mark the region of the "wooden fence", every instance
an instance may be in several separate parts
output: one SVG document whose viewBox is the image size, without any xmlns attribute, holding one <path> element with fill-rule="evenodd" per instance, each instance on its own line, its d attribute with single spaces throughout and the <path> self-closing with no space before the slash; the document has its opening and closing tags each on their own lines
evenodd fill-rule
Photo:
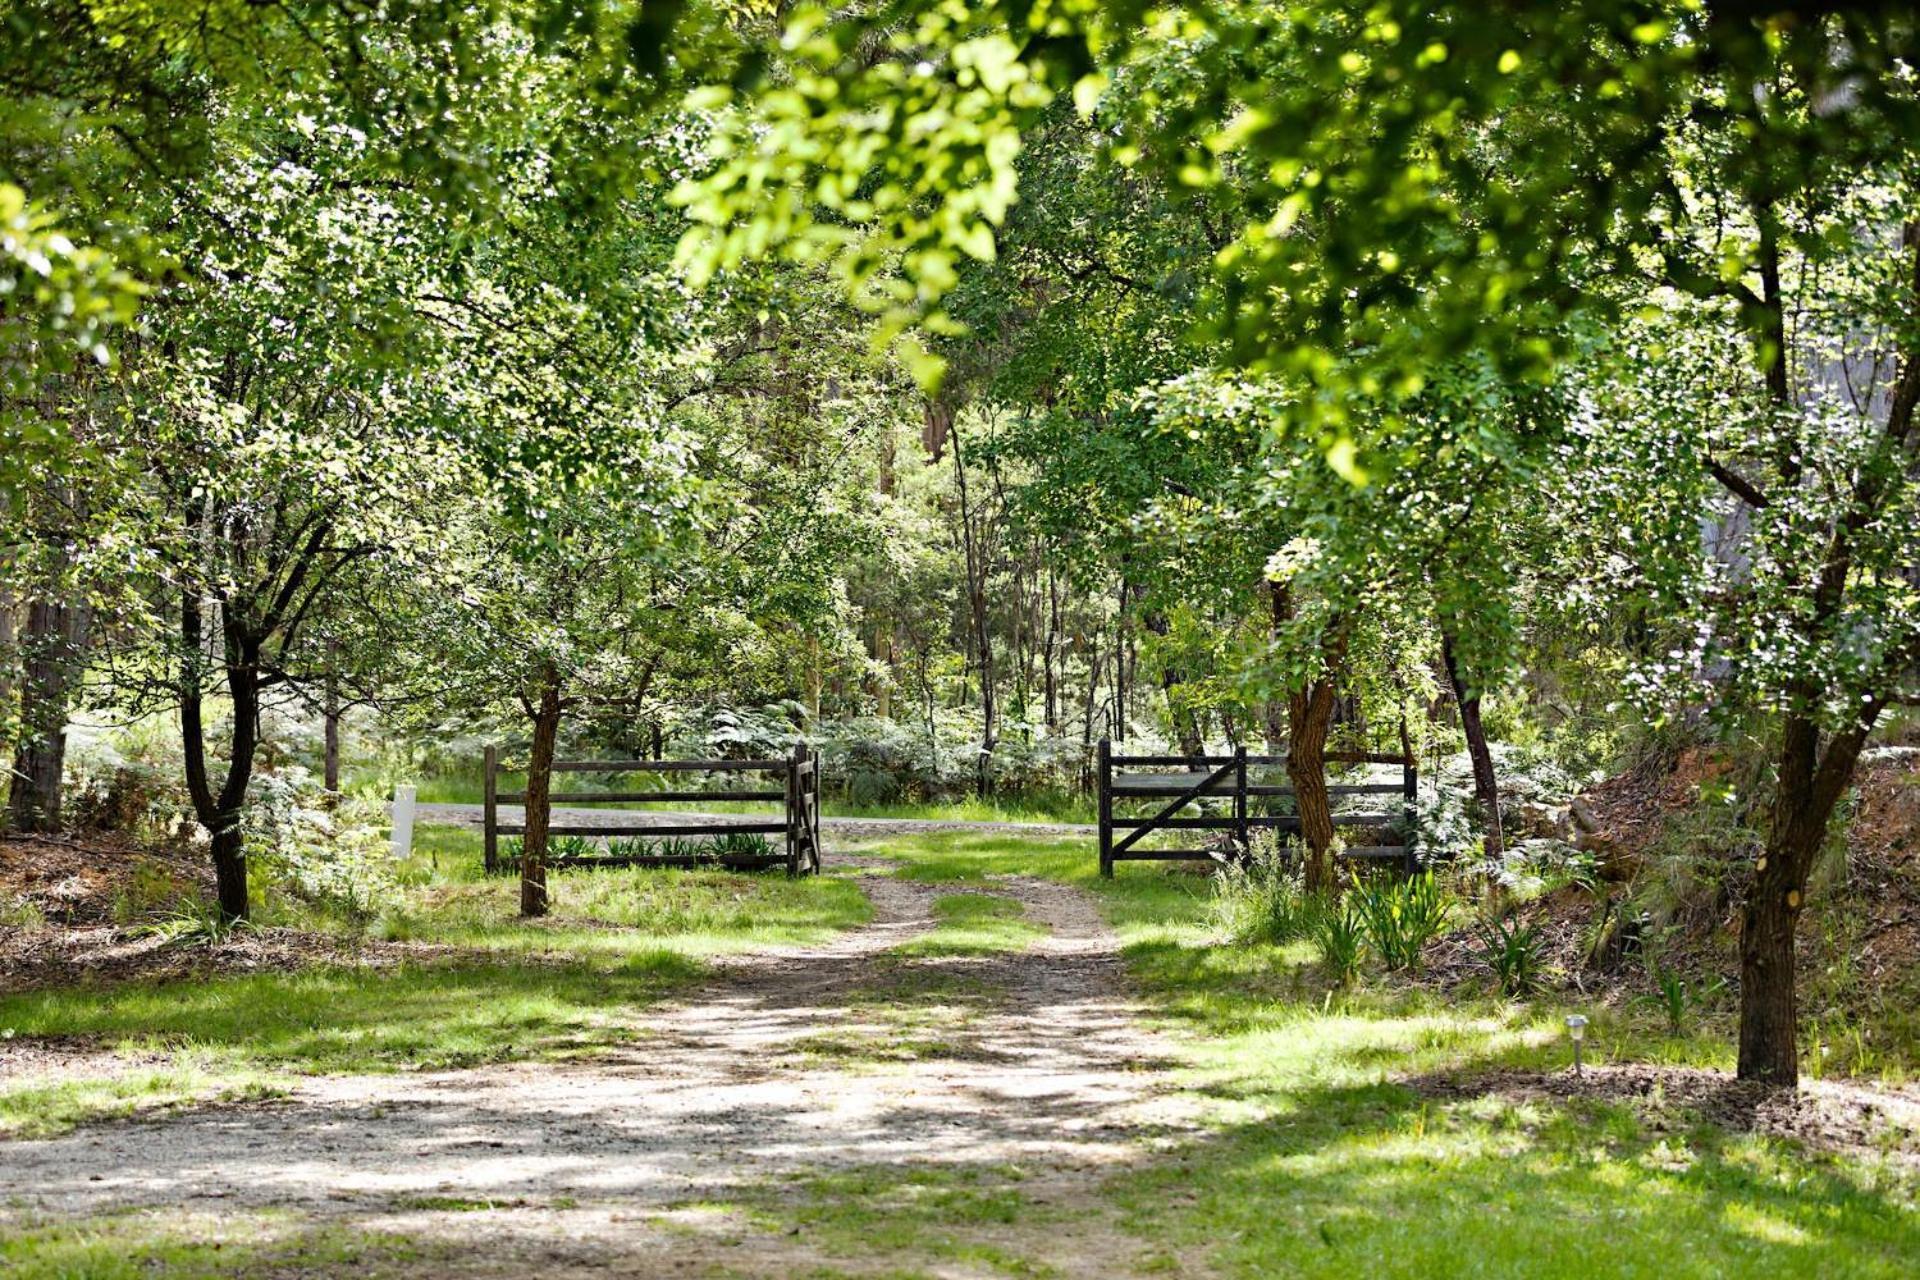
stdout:
<svg viewBox="0 0 1920 1280">
<path fill-rule="evenodd" d="M 743 784 L 724 790 L 656 790 L 550 793 L 550 804 L 674 803 L 740 801 L 780 802 L 784 809 L 777 821 L 773 815 L 708 816 L 688 814 L 686 820 L 643 825 L 610 823 L 551 823 L 550 836 L 621 837 L 646 840 L 697 837 L 720 839 L 736 834 L 783 837 L 770 853 L 758 855 L 719 850 L 670 855 L 622 853 L 570 859 L 548 866 L 609 865 L 673 866 L 715 863 L 752 870 L 783 866 L 793 876 L 818 872 L 821 864 L 820 815 L 820 765 L 818 753 L 798 744 L 788 757 L 778 759 L 555 761 L 554 773 L 613 773 L 778 775 L 759 786 Z M 524 834 L 524 823 L 501 823 L 498 811 L 501 805 L 525 805 L 525 791 L 503 792 L 498 789 L 499 762 L 497 749 L 488 746 L 484 754 L 484 858 L 488 873 L 500 870 L 499 836 Z"/>
<path fill-rule="evenodd" d="M 1147 835 L 1165 830 L 1230 832 L 1239 851 L 1246 851 L 1254 829 L 1271 828 L 1288 834 L 1300 831 L 1298 816 L 1250 812 L 1249 800 L 1294 796 L 1292 785 L 1249 781 L 1249 769 L 1285 767 L 1286 756 L 1250 755 L 1242 747 L 1230 755 L 1115 755 L 1104 738 L 1097 752 L 1100 874 L 1111 878 L 1116 862 L 1156 860 L 1225 860 L 1233 851 L 1213 848 L 1150 849 L 1141 846 Z M 1327 752 L 1329 763 L 1397 764 L 1402 772 L 1399 782 L 1328 784 L 1329 799 L 1361 795 L 1400 795 L 1403 803 L 1398 813 L 1333 813 L 1335 832 L 1365 832 L 1367 843 L 1348 843 L 1343 856 L 1352 860 L 1402 864 L 1409 872 L 1417 868 L 1417 852 L 1411 841 L 1418 780 L 1416 763 L 1395 753 Z M 1144 799 L 1167 801 L 1148 816 L 1115 814 L 1115 803 Z M 1204 799 L 1231 801 L 1229 813 L 1180 812 Z M 1154 772 L 1122 773 L 1125 768 L 1153 768 Z"/>
</svg>

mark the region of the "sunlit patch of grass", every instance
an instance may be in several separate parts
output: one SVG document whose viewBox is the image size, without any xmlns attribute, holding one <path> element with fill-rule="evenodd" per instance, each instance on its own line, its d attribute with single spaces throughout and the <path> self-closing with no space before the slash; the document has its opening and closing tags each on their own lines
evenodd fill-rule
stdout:
<svg viewBox="0 0 1920 1280">
<path fill-rule="evenodd" d="M 0 1093 L 0 1130 L 53 1133 L 84 1120 L 150 1106 L 264 1088 L 260 1075 L 457 1067 L 507 1060 L 588 1055 L 625 1042 L 647 1006 L 706 975 L 703 957 L 776 945 L 818 942 L 871 919 L 871 906 L 855 880 L 842 874 L 798 879 L 710 870 L 616 868 L 572 870 L 552 877 L 552 914 L 538 922 L 519 919 L 517 881 L 478 875 L 478 839 L 471 832 L 423 827 L 396 901 L 372 929 L 376 939 L 427 944 L 417 959 L 366 966 L 330 964 L 304 970 L 43 990 L 0 998 L 0 1028 L 27 1035 L 94 1037 L 107 1047 L 190 1056 L 193 1066 L 17 1088 Z"/>
<path fill-rule="evenodd" d="M 35 992 L 0 999 L 0 1024 L 36 1036 L 84 1036 L 127 1051 L 188 1050 L 198 1055 L 211 1081 L 236 1068 L 322 1073 L 457 1067 L 492 1061 L 577 1055 L 626 1041 L 634 1014 L 705 973 L 700 963 L 674 951 L 635 952 L 614 968 L 578 964 L 464 963 L 402 964 L 386 968 L 331 966 L 292 972 Z"/>
<path fill-rule="evenodd" d="M 1065 881 L 1088 881 L 1097 878 L 1097 864 L 1091 840 L 1071 837 L 1039 839 L 1020 835 L 971 832 L 946 832 L 905 836 L 872 838 L 844 843 L 847 850 L 880 855 L 897 862 L 897 875 L 925 883 L 982 883 L 997 875 L 1030 875 Z"/>
<path fill-rule="evenodd" d="M 903 957 L 974 956 L 1021 950 L 1046 932 L 1039 926 L 1025 919 L 1023 905 L 1013 899 L 984 893 L 947 894 L 937 898 L 932 909 L 939 925 L 930 933 L 894 948 L 891 953 Z"/>
<path fill-rule="evenodd" d="M 172 1210 L 98 1214 L 76 1219 L 0 1218 L 0 1269 L 13 1280 L 142 1280 L 152 1277 L 352 1276 L 364 1280 L 392 1280 L 421 1274 L 452 1254 L 452 1246 L 428 1244 L 394 1233 L 360 1231 L 333 1225 L 319 1225 L 281 1213 L 224 1211 L 216 1217 Z"/>
<path fill-rule="evenodd" d="M 1641 1012 L 1544 995 L 1526 1002 L 1438 991 L 1375 975 L 1348 989 L 1329 985 L 1309 944 L 1229 945 L 1214 936 L 1207 917 L 1206 882 L 1172 872 L 1129 867 L 1112 882 L 1091 881 L 1122 940 L 1128 966 L 1180 1037 L 1193 1085 L 1211 1101 L 1212 1135 L 1111 1184 L 1135 1228 L 1241 1276 L 1270 1275 L 1273 1258 L 1287 1258 L 1290 1275 L 1339 1277 L 1455 1274 L 1469 1257 L 1475 1274 L 1495 1276 L 1730 1276 L 1816 1268 L 1834 1275 L 1900 1275 L 1920 1245 L 1914 1182 L 1693 1118 L 1676 1134 L 1628 1105 L 1575 1098 L 1517 1103 L 1471 1092 L 1471 1080 L 1488 1070 L 1562 1072 L 1571 1064 L 1563 1017 L 1576 1010 L 1589 1016 L 1587 1060 L 1731 1067 L 1731 1044 L 1701 1029 L 1673 1035 Z M 1435 1095 L 1418 1086 L 1428 1078 L 1461 1081 L 1464 1088 Z"/>
<path fill-rule="evenodd" d="M 17 1081 L 0 1085 L 0 1137 L 33 1138 L 57 1135 L 84 1121 L 127 1117 L 207 1099 L 236 1102 L 281 1095 L 285 1087 L 268 1074 L 229 1069 L 208 1070 L 204 1055 L 190 1050 L 171 1053 L 167 1063 L 118 1073 L 59 1079 L 51 1082 Z"/>
<path fill-rule="evenodd" d="M 421 886 L 379 921 L 375 933 L 388 940 L 415 940 L 496 952 L 537 952 L 581 958 L 616 957 L 635 950 L 672 949 L 694 957 L 772 946 L 820 942 L 871 919 L 871 905 L 853 878 L 836 874 L 791 879 L 780 873 L 744 874 L 715 869 L 614 867 L 569 869 L 549 876 L 550 914 L 534 924 L 518 919 L 519 881 L 507 877 L 458 879 Z"/>
<path fill-rule="evenodd" d="M 1209 920 L 1210 881 L 1177 868 L 1125 865 L 1111 882 L 1096 877 L 1093 844 L 963 835 L 903 838 L 877 844 L 909 879 L 972 886 L 1011 873 L 1041 874 L 1090 889 L 1120 936 L 1129 970 L 1175 1035 L 1208 1124 L 1205 1135 L 1114 1176 L 1108 1190 L 1129 1228 L 1167 1257 L 1235 1276 L 1420 1277 L 1436 1275 L 1713 1277 L 1817 1271 L 1830 1276 L 1904 1276 L 1920 1251 L 1916 1180 L 1887 1164 L 1826 1156 L 1791 1143 L 1727 1129 L 1703 1115 L 1579 1097 L 1516 1098 L 1472 1090 L 1483 1073 L 1565 1072 L 1571 1063 L 1563 1018 L 1573 1011 L 1589 1016 L 1587 1060 L 1730 1068 L 1732 1049 L 1724 1026 L 1697 1025 L 1675 1035 L 1652 1013 L 1542 993 L 1527 1001 L 1438 990 L 1371 972 L 1349 988 L 1330 984 L 1311 944 L 1239 945 L 1221 941 Z"/>
</svg>

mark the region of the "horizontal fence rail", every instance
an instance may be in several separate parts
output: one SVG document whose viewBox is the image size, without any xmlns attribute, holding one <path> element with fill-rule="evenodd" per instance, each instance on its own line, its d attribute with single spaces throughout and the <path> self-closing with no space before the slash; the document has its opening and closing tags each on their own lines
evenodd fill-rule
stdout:
<svg viewBox="0 0 1920 1280">
<path fill-rule="evenodd" d="M 553 773 L 653 774 L 702 773 L 715 774 L 778 773 L 776 786 L 708 791 L 692 790 L 549 792 L 549 805 L 641 804 L 675 802 L 760 802 L 781 804 L 780 816 L 748 814 L 725 818 L 686 814 L 687 822 L 666 821 L 641 825 L 604 822 L 549 823 L 547 835 L 646 840 L 660 838 L 709 837 L 709 844 L 735 835 L 780 836 L 781 840 L 764 856 L 728 849 L 723 844 L 689 853 L 603 853 L 548 863 L 552 866 L 676 866 L 715 864 L 750 869 L 784 866 L 792 876 L 819 872 L 821 864 L 819 785 L 819 754 L 803 744 L 785 758 L 738 760 L 651 760 L 555 761 L 551 767 Z M 502 822 L 500 805 L 525 805 L 526 791 L 500 791 L 498 781 L 501 772 L 497 747 L 484 749 L 483 848 L 487 873 L 501 871 L 500 836 L 524 836 L 525 822 Z"/>
<path fill-rule="evenodd" d="M 1099 744 L 1097 767 L 1100 871 L 1109 878 L 1121 861 L 1223 861 L 1246 854 L 1254 830 L 1271 830 L 1291 834 L 1300 831 L 1299 816 L 1250 813 L 1248 800 L 1293 797 L 1297 791 L 1293 785 L 1250 781 L 1249 769 L 1285 767 L 1287 755 L 1253 755 L 1242 749 L 1228 755 L 1115 755 L 1104 738 Z M 1323 757 L 1330 763 L 1394 765 L 1401 769 L 1400 781 L 1328 784 L 1328 797 L 1399 795 L 1403 801 L 1397 812 L 1335 812 L 1332 816 L 1336 833 L 1364 833 L 1369 842 L 1348 844 L 1342 853 L 1346 860 L 1402 864 L 1409 872 L 1417 868 L 1418 853 L 1411 839 L 1418 784 L 1417 767 L 1412 759 L 1398 754 L 1331 750 Z M 1217 831 L 1231 834 L 1231 848 L 1156 849 L 1142 845 L 1148 834 L 1163 831 Z M 1166 800 L 1149 815 L 1115 813 L 1116 801 Z M 1203 800 L 1230 800 L 1230 813 L 1181 812 Z M 1128 767 L 1153 769 L 1159 772 L 1126 774 L 1116 771 Z"/>
</svg>

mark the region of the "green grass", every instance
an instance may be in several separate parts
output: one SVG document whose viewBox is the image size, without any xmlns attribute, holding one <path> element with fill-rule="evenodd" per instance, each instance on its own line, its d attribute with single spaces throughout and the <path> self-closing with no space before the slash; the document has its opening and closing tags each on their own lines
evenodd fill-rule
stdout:
<svg viewBox="0 0 1920 1280">
<path fill-rule="evenodd" d="M 53 1137 L 83 1122 L 120 1118 L 204 1100 L 239 1101 L 275 1096 L 285 1090 L 270 1076 L 247 1071 L 229 1063 L 209 1069 L 204 1053 L 190 1048 L 170 1050 L 160 1055 L 161 1062 L 117 1074 L 57 1079 L 49 1083 L 31 1083 L 0 1089 L 0 1137 Z"/>
<path fill-rule="evenodd" d="M 551 877 L 552 915 L 534 923 L 517 918 L 518 881 L 479 876 L 473 832 L 423 827 L 397 903 L 370 927 L 374 938 L 422 945 L 379 952 L 375 963 L 39 990 L 0 997 L 0 1033 L 58 1039 L 77 1038 L 136 1057 L 133 1071 L 0 1087 L 0 1133 L 50 1135 L 87 1120 L 198 1099 L 256 1095 L 283 1087 L 291 1075 L 471 1066 L 490 1062 L 589 1055 L 625 1042 L 646 1008 L 705 975 L 704 957 L 774 944 L 818 941 L 870 919 L 871 907 L 852 878 L 626 868 L 567 871 Z"/>
<path fill-rule="evenodd" d="M 432 1273 L 435 1260 L 446 1260 L 456 1251 L 447 1246 L 425 1245 L 394 1232 L 368 1232 L 301 1221 L 287 1214 L 223 1211 L 219 1215 L 187 1214 L 177 1208 L 162 1212 L 106 1213 L 78 1219 L 25 1219 L 0 1234 L 0 1270 L 12 1280 L 146 1280 L 154 1276 L 191 1277 L 353 1277 L 357 1280 L 395 1280 Z"/>
<path fill-rule="evenodd" d="M 764 1231 L 801 1235 L 836 1258 L 867 1258 L 907 1265 L 889 1275 L 942 1275 L 957 1267 L 964 1274 L 996 1274 L 1016 1277 L 1056 1274 L 1049 1266 L 1028 1260 L 1018 1246 L 1062 1219 L 1067 1211 L 1038 1203 L 1025 1192 L 1026 1172 L 1017 1166 L 915 1166 L 907 1169 L 890 1165 L 858 1167 L 753 1186 L 746 1194 L 749 1219 Z"/>
<path fill-rule="evenodd" d="M 896 861 L 898 875 L 926 883 L 986 884 L 992 876 L 1021 874 L 1091 884 L 1097 877 L 1089 840 L 1081 838 L 1046 839 L 982 832 L 945 832 L 910 836 L 875 838 L 841 843 L 846 849 L 886 855 Z"/>
<path fill-rule="evenodd" d="M 1147 1263 L 1244 1277 L 1716 1277 L 1816 1272 L 1827 1278 L 1909 1276 L 1920 1246 L 1915 1177 L 1871 1158 L 1842 1159 L 1725 1127 L 1680 1106 L 1551 1097 L 1523 1099 L 1471 1087 L 1483 1071 L 1562 1072 L 1568 1059 L 1562 1019 L 1575 1008 L 1591 1017 L 1591 1061 L 1728 1066 L 1731 1046 L 1717 1024 L 1669 1035 L 1657 1010 L 1436 990 L 1370 969 L 1350 987 L 1330 986 L 1309 943 L 1222 945 L 1211 922 L 1208 879 L 1161 867 L 1128 866 L 1100 881 L 1087 840 L 1039 841 L 966 833 L 882 841 L 898 875 L 941 887 L 931 933 L 894 949 L 872 984 L 845 993 L 877 1031 L 818 1046 L 816 1056 L 860 1068 L 943 1054 L 997 994 L 986 959 L 1029 947 L 1039 929 L 994 883 L 1005 874 L 1053 876 L 1093 892 L 1119 935 L 1133 979 L 1179 1047 L 1181 1081 L 1201 1107 L 1202 1128 L 1113 1169 L 1094 1204 L 1073 1207 L 1132 1233 Z M 618 1038 L 651 1001 L 699 975 L 702 956 L 770 941 L 824 937 L 867 918 L 859 887 L 840 875 L 805 881 L 712 872 L 569 872 L 555 877 L 555 918 L 533 926 L 511 920 L 513 882 L 478 877 L 471 833 L 427 832 L 407 874 L 406 902 L 380 930 L 453 948 L 453 958 L 383 970 L 330 969 L 6 997 L 0 1026 L 165 1051 L 163 1063 L 107 1084 L 119 1096 L 92 1102 L 59 1086 L 0 1115 L 59 1127 L 99 1106 L 134 1107 L 224 1088 L 266 1088 L 289 1074 L 591 1054 Z M 913 1160 L 883 1168 L 834 1169 L 742 1189 L 736 1211 L 753 1231 L 800 1231 L 816 1249 L 902 1274 L 1047 1274 L 1037 1257 L 1061 1210 L 1032 1196 L 1019 1169 Z M 193 1225 L 137 1215 L 9 1226 L 0 1269 L 28 1276 L 389 1273 L 413 1262 L 405 1241 L 241 1219 L 218 1252 Z M 421 1201 L 438 1212 L 486 1211 L 491 1201 Z"/>
<path fill-rule="evenodd" d="M 1086 841 L 1018 844 L 982 837 L 942 837 L 893 844 L 902 876 L 966 886 L 1017 870 L 1077 882 L 1096 894 L 1121 937 L 1128 967 L 1182 1047 L 1187 1085 L 1204 1099 L 1206 1133 L 1114 1176 L 1108 1196 L 1134 1232 L 1173 1259 L 1205 1260 L 1228 1276 L 1422 1277 L 1438 1275 L 1710 1277 L 1814 1272 L 1831 1277 L 1909 1276 L 1920 1246 L 1916 1179 L 1873 1160 L 1843 1160 L 1718 1125 L 1681 1108 L 1638 1108 L 1595 1100 L 1510 1101 L 1499 1095 L 1421 1089 L 1421 1078 L 1467 1081 L 1492 1068 L 1544 1072 L 1567 1069 L 1563 1016 L 1577 1009 L 1591 1017 L 1589 1061 L 1732 1066 L 1724 1026 L 1672 1035 L 1654 1010 L 1428 991 L 1372 970 L 1349 990 L 1329 986 L 1310 944 L 1221 945 L 1209 922 L 1208 880 L 1159 867 L 1122 867 L 1114 881 L 1099 881 Z"/>
<path fill-rule="evenodd" d="M 1045 933 L 1043 929 L 1024 918 L 1024 907 L 1014 899 L 982 893 L 962 893 L 939 896 L 933 904 L 937 927 L 928 934 L 894 948 L 894 953 L 903 957 L 976 956 L 1020 950 Z"/>
</svg>

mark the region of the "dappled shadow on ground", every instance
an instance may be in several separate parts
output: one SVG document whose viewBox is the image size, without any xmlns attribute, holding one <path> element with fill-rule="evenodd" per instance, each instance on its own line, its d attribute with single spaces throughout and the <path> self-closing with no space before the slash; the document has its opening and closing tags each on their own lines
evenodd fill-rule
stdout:
<svg viewBox="0 0 1920 1280">
<path fill-rule="evenodd" d="M 1796 1089 L 1740 1080 L 1725 1072 L 1692 1067 L 1654 1064 L 1610 1064 L 1589 1067 L 1579 1074 L 1568 1071 L 1546 1073 L 1505 1070 L 1454 1071 L 1410 1080 L 1407 1085 L 1428 1097 L 1459 1100 L 1494 1099 L 1513 1105 L 1531 1102 L 1600 1103 L 1627 1107 L 1653 1133 L 1684 1132 L 1704 1122 L 1735 1133 L 1799 1141 L 1810 1148 L 1848 1158 L 1884 1158 L 1920 1173 L 1920 1092 L 1908 1089 L 1863 1086 L 1849 1082 L 1809 1080 Z"/>
<path fill-rule="evenodd" d="M 1878 1159 L 1826 1156 L 1722 1126 L 1743 1119 L 1733 1094 L 1755 1104 L 1750 1121 L 1774 1104 L 1738 1089 L 1724 1091 L 1711 1113 L 1649 1107 L 1624 1073 L 1613 1083 L 1506 1072 L 1463 1079 L 1395 1081 L 1286 1090 L 1252 1121 L 1224 1125 L 1115 1180 L 1135 1225 L 1151 1224 L 1173 1248 L 1212 1249 L 1223 1269 L 1251 1274 L 1416 1277 L 1454 1274 L 1703 1277 L 1802 1273 L 1815 1267 L 1832 1274 L 1905 1277 L 1920 1246 L 1912 1183 Z"/>
<path fill-rule="evenodd" d="M 1018 950 L 996 950 L 969 935 L 962 945 L 939 945 L 936 887 L 870 874 L 876 920 L 829 943 L 785 947 L 716 961 L 716 975 L 691 996 L 639 1018 L 612 987 L 591 1063 L 515 1062 L 482 1070 L 312 1079 L 283 1101 L 194 1110 L 165 1120 L 99 1126 L 58 1140 L 9 1144 L 3 1191 L 39 1214 L 86 1215 L 135 1206 L 299 1211 L 364 1225 L 427 1217 L 429 1230 L 520 1237 L 500 1255 L 553 1263 L 531 1243 L 592 1230 L 609 1258 L 673 1241 L 676 1256 L 739 1267 L 757 1248 L 791 1262 L 800 1246 L 741 1217 L 778 1213 L 790 1198 L 769 1190 L 886 1170 L 956 1179 L 1019 1180 L 1021 1202 L 1091 1204 L 1105 1175 L 1194 1130 L 1170 1083 L 1171 1050 L 1142 1025 L 1109 933 L 1078 891 L 1037 880 L 996 881 L 990 891 L 1018 899 L 1043 933 Z M 1128 1244 L 1091 1210 L 1017 1242 L 1061 1270 L 1126 1274 Z M 311 1033 L 352 1038 L 354 1029 L 312 1010 Z M 440 1202 L 497 1206 L 474 1214 L 404 1208 Z M 688 1218 L 689 1205 L 731 1204 L 729 1212 Z M 455 1006 L 420 1007 L 421 1017 L 460 1017 Z M 560 993 L 574 1010 L 587 991 Z"/>
<path fill-rule="evenodd" d="M 723 958 L 697 992 L 643 1014 L 620 983 L 602 989 L 592 1062 L 514 1062 L 482 1070 L 311 1079 L 286 1101 L 194 1110 L 169 1120 L 99 1126 L 56 1141 L 8 1144 L 0 1184 L 15 1218 L 97 1221 L 120 1209 L 289 1217 L 324 1238 L 330 1228 L 428 1241 L 427 1275 L 726 1274 L 1199 1275 L 1211 1270 L 1333 1276 L 1734 1275 L 1816 1264 L 1845 1273 L 1899 1275 L 1917 1236 L 1910 1190 L 1865 1158 L 1805 1159 L 1743 1132 L 1773 1133 L 1772 1101 L 1726 1090 L 1712 1073 L 1593 1071 L 1581 1079 L 1516 1071 L 1490 1035 L 1362 1015 L 1328 1016 L 1289 994 L 1297 976 L 1189 972 L 1176 943 L 1144 955 L 1160 980 L 1183 973 L 1199 992 L 1224 980 L 1274 983 L 1275 1004 L 1237 1004 L 1248 1031 L 1319 1045 L 1310 1059 L 1182 1076 L 1171 1043 L 1147 1025 L 1109 933 L 1084 893 L 1051 882 L 999 876 L 968 888 L 1017 899 L 1042 935 L 998 948 L 981 912 L 939 911 L 944 886 L 867 873 L 874 922 L 830 941 Z M 502 966 L 496 993 L 473 981 L 452 999 L 411 1006 L 397 989 L 394 1016 L 457 1020 L 461 1002 L 530 998 L 545 981 L 573 1027 L 594 1010 L 591 988 L 560 990 L 560 974 Z M 1446 1074 L 1417 1075 L 1407 1044 L 1445 1039 Z M 1215 1038 L 1239 1031 L 1195 1012 L 1196 1027 Z M 342 1023 L 324 1033 L 349 1039 L 375 1030 Z"/>
</svg>

